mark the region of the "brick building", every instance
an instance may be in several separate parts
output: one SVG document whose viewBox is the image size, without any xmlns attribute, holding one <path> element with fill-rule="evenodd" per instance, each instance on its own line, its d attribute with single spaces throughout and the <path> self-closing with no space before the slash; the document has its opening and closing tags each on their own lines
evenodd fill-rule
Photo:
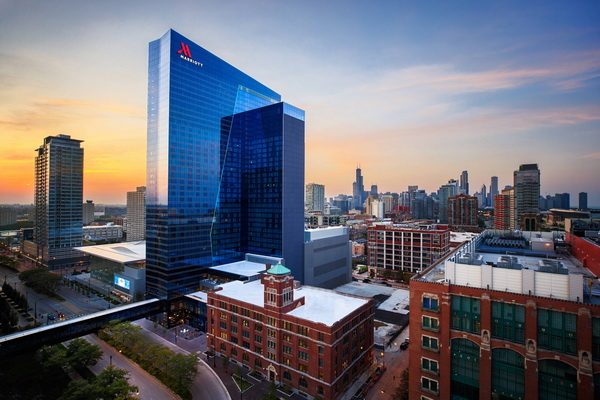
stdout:
<svg viewBox="0 0 600 400">
<path fill-rule="evenodd" d="M 410 335 L 414 343 L 410 348 L 410 399 L 417 399 L 591 399 L 600 397 L 600 299 L 592 294 L 599 289 L 586 290 L 591 284 L 590 274 L 570 261 L 569 257 L 554 255 L 550 258 L 535 257 L 531 250 L 512 250 L 512 256 L 486 252 L 485 244 L 491 233 L 486 231 L 411 280 L 410 307 Z"/>
<path fill-rule="evenodd" d="M 476 197 L 462 194 L 448 198 L 448 223 L 452 228 L 471 229 L 478 227 L 478 202 Z"/>
<path fill-rule="evenodd" d="M 242 282 L 238 281 L 231 282 L 208 294 L 208 345 L 218 354 L 229 357 L 235 363 L 257 371 L 270 380 L 282 385 L 288 385 L 306 398 L 337 399 L 346 389 L 373 361 L 374 300 L 339 294 L 330 290 L 297 285 L 287 268 L 279 264 L 267 270 L 260 280 Z"/>
<path fill-rule="evenodd" d="M 378 275 L 388 275 L 390 271 L 404 271 L 414 273 L 429 266 L 442 257 L 449 251 L 450 241 L 450 231 L 448 225 L 425 225 L 417 223 L 377 225 L 368 228 L 368 248 L 369 270 Z"/>
</svg>

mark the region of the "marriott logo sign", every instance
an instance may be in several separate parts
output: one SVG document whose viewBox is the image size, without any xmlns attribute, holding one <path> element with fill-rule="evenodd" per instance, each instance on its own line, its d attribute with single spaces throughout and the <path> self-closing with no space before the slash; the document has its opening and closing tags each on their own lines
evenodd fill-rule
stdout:
<svg viewBox="0 0 600 400">
<path fill-rule="evenodd" d="M 181 45 L 181 49 L 176 52 L 180 54 L 180 58 L 200 67 L 204 66 L 203 65 L 203 64 L 199 62 L 192 59 L 192 55 L 190 49 L 188 45 L 181 42 L 180 45 Z"/>
</svg>

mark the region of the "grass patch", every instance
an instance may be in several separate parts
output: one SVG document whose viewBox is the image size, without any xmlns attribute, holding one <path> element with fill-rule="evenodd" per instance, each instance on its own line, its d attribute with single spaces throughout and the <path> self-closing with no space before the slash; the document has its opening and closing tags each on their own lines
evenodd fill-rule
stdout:
<svg viewBox="0 0 600 400">
<path fill-rule="evenodd" d="M 239 389 L 240 387 L 242 388 L 241 390 L 242 392 L 252 387 L 254 385 L 247 380 L 249 379 L 244 379 L 242 380 L 239 375 L 233 374 L 232 373 L 232 377 Z"/>
</svg>

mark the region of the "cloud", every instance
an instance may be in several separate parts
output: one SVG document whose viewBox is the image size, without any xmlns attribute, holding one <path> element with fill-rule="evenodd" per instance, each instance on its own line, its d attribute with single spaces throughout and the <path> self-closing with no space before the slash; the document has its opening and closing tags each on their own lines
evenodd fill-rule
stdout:
<svg viewBox="0 0 600 400">
<path fill-rule="evenodd" d="M 600 152 L 596 152 L 594 153 L 586 154 L 581 156 L 581 158 L 592 159 L 600 159 Z"/>
<path fill-rule="evenodd" d="M 141 117 L 145 118 L 146 114 L 146 110 L 137 106 L 127 105 L 104 104 L 81 101 L 76 101 L 64 99 L 58 99 L 42 98 L 39 99 L 40 103 L 52 106 L 56 106 L 73 107 L 97 111 Z"/>
</svg>

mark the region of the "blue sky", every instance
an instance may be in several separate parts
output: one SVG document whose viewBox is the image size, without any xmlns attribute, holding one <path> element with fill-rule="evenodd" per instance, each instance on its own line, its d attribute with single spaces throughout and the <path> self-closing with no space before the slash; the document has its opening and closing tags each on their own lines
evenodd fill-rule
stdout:
<svg viewBox="0 0 600 400">
<path fill-rule="evenodd" d="M 145 183 L 145 156 L 147 73 L 147 44 L 172 28 L 280 93 L 285 101 L 306 110 L 306 181 L 326 184 L 326 195 L 351 194 L 356 164 L 361 164 L 366 185 L 378 184 L 380 191 L 404 191 L 409 184 L 431 191 L 468 169 L 472 192 L 489 183 L 492 175 L 498 176 L 501 188 L 512 183 L 512 173 L 521 163 L 538 163 L 541 169 L 542 193 L 570 192 L 574 207 L 578 191 L 588 191 L 590 205 L 600 205 L 600 3 L 596 1 L 493 2 L 309 1 L 174 1 L 0 1 L 0 138 L 3 148 L 0 158 L 0 202 L 33 202 L 33 150 L 40 145 L 44 136 L 65 133 L 85 142 L 85 197 L 99 203 L 125 203 L 125 193 Z"/>
</svg>

